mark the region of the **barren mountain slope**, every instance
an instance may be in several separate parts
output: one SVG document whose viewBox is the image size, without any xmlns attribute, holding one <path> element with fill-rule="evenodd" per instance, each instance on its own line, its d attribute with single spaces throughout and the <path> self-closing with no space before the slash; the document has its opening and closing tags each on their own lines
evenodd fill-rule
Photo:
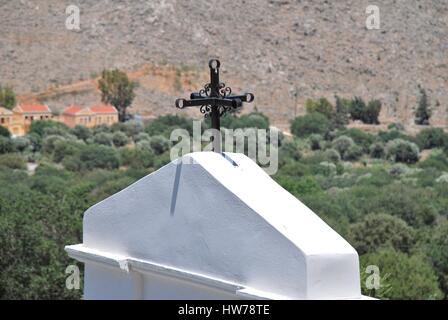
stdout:
<svg viewBox="0 0 448 320">
<path fill-rule="evenodd" d="M 133 109 L 148 115 L 175 112 L 173 105 L 175 97 L 185 95 L 192 89 L 199 88 L 207 81 L 207 62 L 210 57 L 221 58 L 223 80 L 236 91 L 251 90 L 256 96 L 255 104 L 246 106 L 248 111 L 256 107 L 271 117 L 276 125 L 287 128 L 289 119 L 303 112 L 303 102 L 308 98 L 325 96 L 332 99 L 335 93 L 347 97 L 358 95 L 368 98 L 380 98 L 384 104 L 382 120 L 400 120 L 409 124 L 412 120 L 412 108 L 416 105 L 419 84 L 426 88 L 433 105 L 437 105 L 435 119 L 438 124 L 447 124 L 448 44 L 448 0 L 379 0 L 374 3 L 380 7 L 381 30 L 366 30 L 367 7 L 372 1 L 356 0 L 337 1 L 277 0 L 224 1 L 208 0 L 187 1 L 173 0 L 153 1 L 121 0 L 61 0 L 0 0 L 0 83 L 13 85 L 22 100 L 35 99 L 47 102 L 57 109 L 69 103 L 91 103 L 100 100 L 93 80 L 105 68 L 117 67 L 132 73 L 141 83 Z M 81 31 L 71 31 L 65 28 L 66 7 L 71 4 L 77 4 L 81 11 Z M 291 91 L 294 87 L 298 92 L 297 111 Z"/>
</svg>

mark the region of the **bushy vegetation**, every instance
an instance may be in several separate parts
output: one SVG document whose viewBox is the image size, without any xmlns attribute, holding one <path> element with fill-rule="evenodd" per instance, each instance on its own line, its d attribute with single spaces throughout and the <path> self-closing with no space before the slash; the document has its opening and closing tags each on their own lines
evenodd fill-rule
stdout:
<svg viewBox="0 0 448 320">
<path fill-rule="evenodd" d="M 355 97 L 351 102 L 349 108 L 349 112 L 352 120 L 360 120 L 367 124 L 380 124 L 378 119 L 382 104 L 379 100 L 371 100 L 366 104 L 363 99 L 359 97 Z"/>
<path fill-rule="evenodd" d="M 11 87 L 5 86 L 0 85 L 0 107 L 4 107 L 4 108 L 12 110 L 16 105 L 17 101 L 15 93 Z"/>
<path fill-rule="evenodd" d="M 441 132 L 437 130 L 425 131 L 414 138 L 394 127 L 377 135 L 369 134 L 357 129 L 346 129 L 344 118 L 335 125 L 335 111 L 328 115 L 322 114 L 329 106 L 322 100 L 321 105 L 310 107 L 311 113 L 297 118 L 291 126 L 294 137 L 284 137 L 275 145 L 279 152 L 279 169 L 273 178 L 315 212 L 355 247 L 361 257 L 362 293 L 386 299 L 435 299 L 446 298 L 448 293 L 448 225 L 446 221 L 448 213 L 448 158 L 440 142 Z M 87 208 L 159 168 L 170 161 L 171 130 L 181 128 L 193 133 L 192 119 L 176 116 L 162 116 L 144 125 L 132 121 L 89 129 L 79 126 L 72 129 L 48 121 L 34 122 L 29 135 L 17 139 L 0 134 L 0 298 L 60 299 L 81 297 L 82 290 L 65 290 L 65 267 L 74 263 L 63 250 L 64 245 L 82 242 L 82 215 Z M 262 113 L 255 112 L 247 115 L 229 115 L 223 118 L 223 126 L 231 129 L 251 127 L 269 129 L 269 121 Z M 365 267 L 373 264 L 379 266 L 382 286 L 378 291 L 365 287 Z M 420 160 L 418 148 L 435 148 L 430 155 Z M 348 102 L 341 99 L 339 108 L 348 108 Z M 201 125 L 201 130 L 210 126 L 205 120 Z"/>
<path fill-rule="evenodd" d="M 419 125 L 429 125 L 429 123 L 432 113 L 429 101 L 428 96 L 425 89 L 421 87 L 419 87 L 421 96 L 418 105 L 417 109 L 415 113 L 415 123 Z"/>
<path fill-rule="evenodd" d="M 309 114 L 296 118 L 293 122 L 291 128 L 291 132 L 295 135 L 299 137 L 306 137 L 312 134 L 325 134 L 328 132 L 330 123 L 329 119 L 324 115 L 315 111 L 314 113 Z"/>
</svg>

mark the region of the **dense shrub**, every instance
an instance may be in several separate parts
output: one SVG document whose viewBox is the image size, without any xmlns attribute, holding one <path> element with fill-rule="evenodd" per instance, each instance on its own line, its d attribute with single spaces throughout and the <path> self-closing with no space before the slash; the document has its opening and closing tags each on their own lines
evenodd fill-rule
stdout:
<svg viewBox="0 0 448 320">
<path fill-rule="evenodd" d="M 123 165 L 132 167 L 133 168 L 148 168 L 153 166 L 155 156 L 151 149 L 143 148 L 132 148 L 134 149 L 123 148 L 121 151 L 121 160 Z"/>
<path fill-rule="evenodd" d="M 102 145 L 85 145 L 81 150 L 79 155 L 79 159 L 82 164 L 82 169 L 90 170 L 96 168 L 111 169 L 115 169 L 119 167 L 120 161 L 118 154 L 113 148 Z"/>
<path fill-rule="evenodd" d="M 111 146 L 112 144 L 112 134 L 104 132 L 99 132 L 94 135 L 93 140 L 94 143 L 107 146 Z"/>
<path fill-rule="evenodd" d="M 422 149 L 442 148 L 448 144 L 448 134 L 443 131 L 443 129 L 437 128 L 428 128 L 422 130 L 417 134 L 416 139 L 418 146 Z"/>
<path fill-rule="evenodd" d="M 284 188 L 294 195 L 298 197 L 308 194 L 319 192 L 322 190 L 316 181 L 314 177 L 310 176 L 307 176 L 299 178 L 293 178 L 286 176 L 276 176 L 276 181 Z"/>
<path fill-rule="evenodd" d="M 3 137 L 10 138 L 11 135 L 9 131 L 6 127 L 0 125 L 0 136 Z"/>
<path fill-rule="evenodd" d="M 25 151 L 30 145 L 30 140 L 26 137 L 17 137 L 12 140 L 14 150 L 21 152 Z"/>
<path fill-rule="evenodd" d="M 365 110 L 364 118 L 361 120 L 365 123 L 370 124 L 378 124 L 380 123 L 378 118 L 381 110 L 382 105 L 380 101 L 378 100 L 371 100 L 367 105 L 366 112 Z"/>
<path fill-rule="evenodd" d="M 349 161 L 357 161 L 362 156 L 363 152 L 362 148 L 360 146 L 356 145 L 351 145 L 344 155 L 343 159 Z"/>
<path fill-rule="evenodd" d="M 373 158 L 379 159 L 384 157 L 385 153 L 385 147 L 383 143 L 381 142 L 377 142 L 373 144 L 372 144 L 370 148 L 370 156 Z"/>
<path fill-rule="evenodd" d="M 340 136 L 334 140 L 333 139 L 332 146 L 333 148 L 338 151 L 342 158 L 345 158 L 345 155 L 350 148 L 355 144 L 352 138 L 348 137 L 343 135 L 344 136 Z"/>
<path fill-rule="evenodd" d="M 26 169 L 26 164 L 24 159 L 20 154 L 14 153 L 10 153 L 6 154 L 0 155 L 0 166 L 3 166 L 12 169 Z"/>
<path fill-rule="evenodd" d="M 17 100 L 16 95 L 12 87 L 0 85 L 0 107 L 3 107 L 7 109 L 11 110 L 16 106 Z"/>
<path fill-rule="evenodd" d="M 329 161 L 334 163 L 338 163 L 341 159 L 340 153 L 337 150 L 330 148 L 324 151 L 324 155 L 325 159 Z"/>
<path fill-rule="evenodd" d="M 128 138 L 126 134 L 122 132 L 118 131 L 112 134 L 112 141 L 115 147 L 121 147 L 125 146 L 128 142 Z"/>
<path fill-rule="evenodd" d="M 347 99 L 341 98 L 337 96 L 335 97 L 336 101 L 335 110 L 331 117 L 332 128 L 337 129 L 341 129 L 345 127 L 349 122 L 349 115 L 350 101 Z"/>
<path fill-rule="evenodd" d="M 137 134 L 134 139 L 134 142 L 137 143 L 141 141 L 149 141 L 150 139 L 150 138 L 149 134 L 145 132 L 140 132 L 142 133 Z"/>
<path fill-rule="evenodd" d="M 359 254 L 372 253 L 381 248 L 388 247 L 392 247 L 398 251 L 406 252 L 406 253 L 410 252 L 415 241 L 414 236 L 414 230 L 405 223 L 402 219 L 385 214 L 369 214 L 362 219 L 361 221 L 350 226 L 350 242 L 356 249 Z"/>
<path fill-rule="evenodd" d="M 386 143 L 392 140 L 399 139 L 405 140 L 408 141 L 416 143 L 414 138 L 409 136 L 398 130 L 394 129 L 393 130 L 385 131 L 380 131 L 378 134 L 379 139 L 385 143 Z"/>
<path fill-rule="evenodd" d="M 430 258 L 437 272 L 439 279 L 440 286 L 444 292 L 445 296 L 445 300 L 448 296 L 448 232 L 448 222 L 444 221 L 443 223 L 436 227 L 434 231 L 431 236 L 430 240 L 427 245 Z"/>
<path fill-rule="evenodd" d="M 361 97 L 354 97 L 350 104 L 349 110 L 350 116 L 352 120 L 361 120 L 364 118 L 364 114 L 367 107 L 364 101 Z"/>
<path fill-rule="evenodd" d="M 287 141 L 279 148 L 278 153 L 280 159 L 280 163 L 285 163 L 287 159 L 290 159 L 296 161 L 301 159 L 302 155 L 298 143 L 294 140 L 290 140 L 292 141 Z"/>
<path fill-rule="evenodd" d="M 30 142 L 30 151 L 35 152 L 37 152 L 41 150 L 42 146 L 42 137 L 37 134 L 33 133 L 35 134 L 27 134 L 26 137 Z"/>
<path fill-rule="evenodd" d="M 0 136 L 0 154 L 2 154 L 14 151 L 14 146 L 11 138 Z"/>
<path fill-rule="evenodd" d="M 343 130 L 339 130 L 335 133 L 337 137 L 344 135 L 350 137 L 355 143 L 357 145 L 362 147 L 364 153 L 369 153 L 371 144 L 375 141 L 375 136 L 372 135 L 361 130 L 354 128 L 350 129 Z"/>
<path fill-rule="evenodd" d="M 263 114 L 259 112 L 253 112 L 248 114 L 239 117 L 234 114 L 229 114 L 223 117 L 221 121 L 221 126 L 230 129 L 235 129 L 242 128 L 240 129 L 249 128 L 253 128 L 269 130 L 269 119 Z"/>
<path fill-rule="evenodd" d="M 111 130 L 113 132 L 121 132 L 125 134 L 128 138 L 133 139 L 139 134 L 142 133 L 145 128 L 144 127 L 142 123 L 132 120 L 129 121 L 116 123 L 112 125 Z"/>
<path fill-rule="evenodd" d="M 86 141 L 93 136 L 90 130 L 84 126 L 78 125 L 76 125 L 71 131 L 71 133 L 79 139 L 82 140 Z"/>
<path fill-rule="evenodd" d="M 355 97 L 352 101 L 349 109 L 350 115 L 353 120 L 360 120 L 364 123 L 369 124 L 379 124 L 378 116 L 381 110 L 381 102 L 378 100 L 371 100 L 367 105 L 363 100 L 363 99 L 359 97 Z"/>
<path fill-rule="evenodd" d="M 310 146 L 311 150 L 318 150 L 322 149 L 322 144 L 323 138 L 321 135 L 317 134 L 313 134 L 309 136 Z"/>
<path fill-rule="evenodd" d="M 171 145 L 170 141 L 166 138 L 164 136 L 159 135 L 151 137 L 150 141 L 150 145 L 152 149 L 155 153 L 157 155 L 163 154 L 164 152 L 168 151 Z"/>
<path fill-rule="evenodd" d="M 193 132 L 193 123 L 192 119 L 188 119 L 177 115 L 167 115 L 165 116 L 161 116 L 156 119 L 152 121 L 146 126 L 145 131 L 151 136 L 158 135 L 162 135 L 166 138 L 170 138 L 171 132 L 175 129 L 184 129 L 188 131 L 192 136 Z"/>
<path fill-rule="evenodd" d="M 388 299 L 438 299 L 442 298 L 442 293 L 439 288 L 436 274 L 425 257 L 421 255 L 409 255 L 390 249 L 384 249 L 377 252 L 361 256 L 361 261 L 363 266 L 371 265 L 378 266 L 380 272 L 380 276 L 389 275 L 387 280 L 390 285 L 390 289 L 387 295 Z"/>
<path fill-rule="evenodd" d="M 58 141 L 65 141 L 67 140 L 63 137 L 59 135 L 49 135 L 44 138 L 42 144 L 42 151 L 47 154 L 52 154 Z"/>
<path fill-rule="evenodd" d="M 279 170 L 277 174 L 279 176 L 300 177 L 311 174 L 310 168 L 306 165 L 297 161 L 288 161 L 287 163 L 282 166 Z"/>
<path fill-rule="evenodd" d="M 78 143 L 70 141 L 62 140 L 57 140 L 54 142 L 54 146 L 52 152 L 53 161 L 57 163 L 61 162 L 64 159 L 71 156 L 78 155 L 82 147 L 82 145 Z"/>
<path fill-rule="evenodd" d="M 55 129 L 60 131 L 58 132 L 68 132 L 69 128 L 64 124 L 60 122 L 49 120 L 40 120 L 38 121 L 34 121 L 31 123 L 30 128 L 28 134 L 32 134 L 34 133 L 42 137 L 46 134 L 45 130 L 48 129 Z M 52 132 L 48 134 L 53 134 L 56 132 Z"/>
<path fill-rule="evenodd" d="M 411 142 L 400 139 L 396 139 L 387 143 L 386 148 L 386 156 L 388 159 L 396 162 L 413 163 L 417 162 L 419 158 L 419 149 L 417 145 Z"/>
<path fill-rule="evenodd" d="M 295 118 L 291 126 L 291 131 L 295 136 L 300 137 L 304 137 L 308 136 L 312 134 L 325 134 L 329 129 L 330 123 L 327 117 L 319 113 L 313 113 Z"/>
<path fill-rule="evenodd" d="M 325 98 L 319 98 L 321 99 L 315 101 L 310 99 L 306 100 L 305 104 L 305 108 L 308 114 L 315 113 L 315 112 L 320 113 L 324 115 L 329 119 L 332 117 L 334 110 L 333 112 L 333 107 L 331 103 Z"/>
<path fill-rule="evenodd" d="M 419 163 L 418 166 L 422 168 L 434 168 L 441 171 L 445 171 L 448 172 L 448 157 L 443 152 L 439 152 L 435 153 L 433 152 L 429 157 Z"/>
<path fill-rule="evenodd" d="M 420 87 L 420 91 L 421 95 L 417 109 L 415 115 L 415 123 L 419 125 L 429 125 L 429 121 L 432 114 L 432 112 L 430 106 L 428 97 L 425 89 L 421 88 Z"/>
</svg>

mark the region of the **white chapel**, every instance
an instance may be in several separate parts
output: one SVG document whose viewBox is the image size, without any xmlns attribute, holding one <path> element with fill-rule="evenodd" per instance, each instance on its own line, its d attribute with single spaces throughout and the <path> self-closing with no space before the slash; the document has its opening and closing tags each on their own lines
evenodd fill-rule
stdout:
<svg viewBox="0 0 448 320">
<path fill-rule="evenodd" d="M 174 161 L 88 209 L 85 213 L 83 223 L 83 243 L 65 247 L 69 256 L 85 264 L 84 299 L 361 299 L 358 253 L 352 246 L 300 201 L 281 187 L 254 162 L 242 154 L 231 153 L 197 152 Z"/>
</svg>

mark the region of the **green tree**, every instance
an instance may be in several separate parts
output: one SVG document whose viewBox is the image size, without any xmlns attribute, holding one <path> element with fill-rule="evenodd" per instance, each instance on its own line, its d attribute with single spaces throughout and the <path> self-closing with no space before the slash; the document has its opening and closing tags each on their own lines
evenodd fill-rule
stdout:
<svg viewBox="0 0 448 320">
<path fill-rule="evenodd" d="M 68 133 L 69 129 L 66 125 L 60 122 L 58 122 L 50 120 L 41 120 L 37 121 L 33 121 L 30 126 L 29 132 L 27 133 L 32 134 L 36 134 L 42 137 L 47 134 L 57 134 L 59 135 L 63 134 Z M 56 129 L 58 133 L 54 132 L 50 132 L 48 130 L 50 129 Z"/>
<path fill-rule="evenodd" d="M 444 132 L 444 130 L 440 128 L 426 128 L 417 133 L 416 139 L 418 146 L 422 149 L 442 148 L 448 144 L 448 134 Z"/>
<path fill-rule="evenodd" d="M 413 163 L 417 162 L 419 159 L 419 150 L 418 146 L 414 143 L 400 139 L 394 139 L 396 140 L 389 141 L 386 146 L 386 154 L 387 158 L 391 160 L 396 162 Z"/>
<path fill-rule="evenodd" d="M 410 252 L 415 241 L 415 237 L 414 230 L 408 226 L 406 222 L 399 218 L 386 214 L 367 214 L 360 222 L 352 224 L 350 227 L 350 242 L 356 249 L 359 254 L 362 255 L 366 253 L 373 253 L 381 248 L 392 247 L 397 251 L 401 251 L 406 253 Z"/>
<path fill-rule="evenodd" d="M 341 136 L 340 136 L 334 140 L 333 139 L 332 146 L 333 148 L 338 151 L 342 158 L 345 159 L 345 156 L 349 149 L 355 144 L 352 138 L 343 135 Z"/>
<path fill-rule="evenodd" d="M 119 167 L 120 163 L 120 159 L 118 154 L 112 147 L 108 147 L 103 145 L 97 145 L 93 144 L 91 145 L 87 145 L 82 148 L 79 157 L 84 169 L 90 170 L 96 168 L 111 169 L 115 169 Z"/>
<path fill-rule="evenodd" d="M 392 249 L 383 249 L 377 252 L 361 256 L 361 264 L 365 266 L 371 265 L 378 266 L 380 272 L 380 276 L 388 275 L 387 279 L 390 289 L 386 297 L 390 299 L 439 299 L 443 296 L 438 284 L 437 277 L 432 267 L 427 258 L 421 255 L 413 255 L 409 256 L 404 253 L 398 252 Z"/>
<path fill-rule="evenodd" d="M 21 154 L 17 153 L 10 153 L 6 154 L 0 155 L 0 166 L 4 166 L 9 168 L 12 169 L 26 169 L 26 164 L 24 159 Z"/>
<path fill-rule="evenodd" d="M 424 88 L 420 88 L 420 94 L 421 94 L 418 106 L 415 115 L 415 124 L 420 125 L 429 125 L 429 121 L 432 113 L 430 107 L 427 94 L 425 89 Z"/>
<path fill-rule="evenodd" d="M 122 164 L 134 168 L 148 168 L 153 166 L 155 156 L 151 149 L 145 148 L 140 148 L 138 147 L 133 149 L 125 148 L 121 149 L 121 154 Z"/>
<path fill-rule="evenodd" d="M 381 110 L 381 102 L 378 100 L 371 100 L 367 105 L 361 97 L 355 97 L 352 101 L 349 109 L 350 115 L 353 120 L 360 120 L 364 123 L 369 124 L 379 124 L 379 119 L 378 121 L 379 114 Z"/>
<path fill-rule="evenodd" d="M 362 119 L 364 123 L 371 124 L 378 124 L 380 123 L 378 118 L 381 110 L 382 105 L 380 101 L 378 100 L 371 100 L 367 105 L 366 110 Z"/>
<path fill-rule="evenodd" d="M 335 110 L 331 117 L 332 123 L 334 129 L 340 129 L 345 127 L 349 122 L 349 108 L 350 104 L 349 100 L 341 98 L 340 97 L 336 95 L 335 98 L 336 102 L 335 106 Z"/>
<path fill-rule="evenodd" d="M 370 157 L 378 159 L 383 158 L 385 152 L 384 148 L 385 150 L 384 144 L 381 142 L 377 142 L 373 144 L 372 144 L 370 148 Z"/>
<path fill-rule="evenodd" d="M 150 141 L 150 145 L 152 149 L 156 153 L 154 154 L 159 155 L 169 150 L 170 146 L 171 145 L 169 140 L 163 136 L 159 135 L 151 137 Z"/>
<path fill-rule="evenodd" d="M 437 271 L 439 278 L 439 282 L 441 287 L 444 292 L 446 299 L 448 296 L 448 222 L 444 220 L 444 222 L 437 226 L 432 233 L 431 239 L 428 244 L 428 249 L 429 255 L 434 266 Z"/>
<path fill-rule="evenodd" d="M 291 131 L 295 136 L 300 137 L 304 137 L 308 136 L 312 134 L 319 134 L 323 135 L 329 130 L 330 124 L 329 119 L 324 115 L 320 113 L 316 112 L 312 113 L 302 116 L 296 117 L 291 125 Z"/>
<path fill-rule="evenodd" d="M 76 125 L 71 131 L 71 133 L 81 140 L 87 141 L 87 139 L 91 138 L 92 134 L 90 130 L 86 127 L 81 125 Z"/>
<path fill-rule="evenodd" d="M 113 105 L 118 111 L 119 115 L 119 121 L 123 122 L 127 120 L 126 114 L 128 106 L 130 107 L 135 96 L 134 90 L 137 86 L 137 82 L 130 81 L 126 73 L 116 69 L 114 70 L 103 70 L 102 77 L 99 81 L 99 87 L 102 93 L 102 102 Z"/>
<path fill-rule="evenodd" d="M 7 128 L 0 125 L 0 136 L 8 138 L 11 136 L 10 132 Z"/>
<path fill-rule="evenodd" d="M 102 132 L 98 132 L 100 133 L 95 134 L 93 138 L 94 143 L 95 143 L 107 146 L 112 146 L 112 139 L 113 137 L 111 133 Z"/>
<path fill-rule="evenodd" d="M 309 138 L 311 150 L 318 150 L 322 149 L 322 146 L 323 138 L 321 135 L 317 134 L 311 134 Z"/>
<path fill-rule="evenodd" d="M 184 129 L 188 131 L 190 135 L 193 133 L 193 119 L 188 119 L 184 117 L 176 115 L 164 115 L 166 116 L 161 116 L 149 122 L 144 131 L 151 136 L 158 135 L 162 135 L 166 137 L 166 138 L 170 138 L 171 132 L 175 129 Z"/>
<path fill-rule="evenodd" d="M 331 103 L 325 98 L 320 98 L 320 99 L 316 101 L 309 99 L 305 102 L 305 108 L 308 114 L 314 113 L 316 112 L 320 113 L 324 115 L 329 119 L 332 117 L 333 113 L 333 107 Z"/>
<path fill-rule="evenodd" d="M 14 92 L 11 87 L 4 87 L 0 85 L 0 107 L 4 107 L 4 108 L 12 110 L 16 105 L 17 103 L 16 96 Z"/>
<path fill-rule="evenodd" d="M 128 142 L 128 138 L 125 133 L 118 131 L 119 132 L 115 132 L 112 136 L 112 141 L 115 147 L 122 147 L 126 145 Z"/>
<path fill-rule="evenodd" d="M 285 164 L 288 160 L 299 161 L 302 156 L 299 146 L 296 140 L 291 140 L 284 143 L 283 143 L 281 147 L 279 148 L 278 153 L 280 160 L 280 164 Z"/>
<path fill-rule="evenodd" d="M 365 111 L 366 109 L 366 105 L 364 101 L 361 97 L 354 97 L 354 98 L 350 104 L 349 110 L 350 116 L 352 120 L 363 120 Z"/>
<path fill-rule="evenodd" d="M 11 138 L 0 136 L 0 154 L 8 153 L 13 151 L 14 150 L 14 146 Z"/>
</svg>

